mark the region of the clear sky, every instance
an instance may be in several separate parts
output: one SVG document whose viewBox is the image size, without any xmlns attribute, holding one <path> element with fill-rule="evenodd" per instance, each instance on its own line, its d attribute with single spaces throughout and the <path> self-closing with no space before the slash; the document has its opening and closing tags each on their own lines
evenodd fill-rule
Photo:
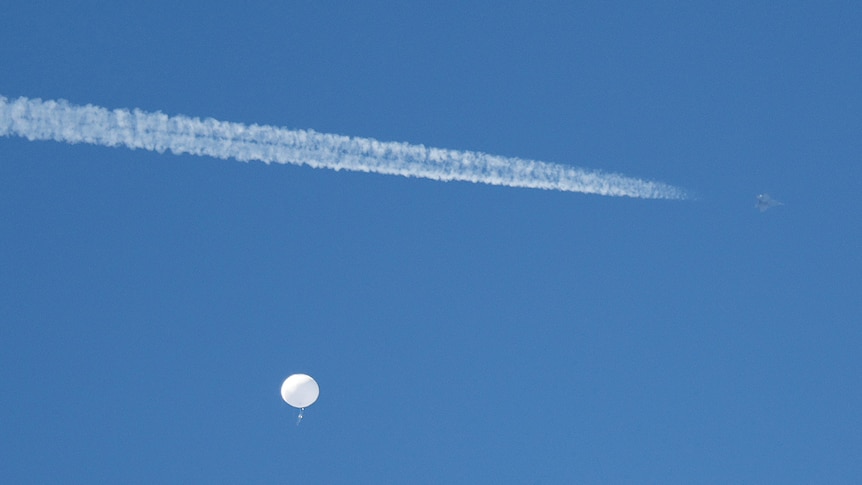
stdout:
<svg viewBox="0 0 862 485">
<path fill-rule="evenodd" d="M 154 2 L 37 1 L 8 4 L 0 17 L 0 94 L 256 123 L 548 161 L 666 182 L 697 193 L 695 201 L 643 200 L 385 176 L 8 138 L 0 143 L 0 483 L 859 483 L 862 478 L 862 231 L 859 188 L 862 177 L 862 5 L 858 2 L 450 2 Z M 278 393 L 283 378 L 297 371 L 316 377 L 322 393 L 300 424 Z M 764 191 L 786 204 L 760 213 L 754 197 Z"/>
</svg>

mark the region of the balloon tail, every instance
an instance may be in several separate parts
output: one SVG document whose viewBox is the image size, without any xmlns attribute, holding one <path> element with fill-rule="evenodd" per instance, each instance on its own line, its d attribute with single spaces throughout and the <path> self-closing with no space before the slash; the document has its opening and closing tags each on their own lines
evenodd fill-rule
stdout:
<svg viewBox="0 0 862 485">
<path fill-rule="evenodd" d="M 300 423 L 303 417 L 304 408 L 301 408 L 299 413 L 298 416 L 296 424 L 298 426 Z"/>
</svg>

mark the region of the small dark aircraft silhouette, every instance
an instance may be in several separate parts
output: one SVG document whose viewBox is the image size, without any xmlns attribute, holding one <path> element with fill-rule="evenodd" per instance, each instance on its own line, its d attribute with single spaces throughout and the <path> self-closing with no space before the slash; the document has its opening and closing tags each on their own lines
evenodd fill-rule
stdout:
<svg viewBox="0 0 862 485">
<path fill-rule="evenodd" d="M 755 207 L 759 209 L 762 213 L 763 212 L 773 207 L 784 205 L 784 204 L 772 198 L 768 194 L 764 193 L 756 196 L 757 201 Z"/>
</svg>

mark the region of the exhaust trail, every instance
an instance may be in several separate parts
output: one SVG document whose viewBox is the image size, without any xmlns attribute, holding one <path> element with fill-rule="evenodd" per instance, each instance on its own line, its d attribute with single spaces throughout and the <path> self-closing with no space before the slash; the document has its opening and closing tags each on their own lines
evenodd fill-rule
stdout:
<svg viewBox="0 0 862 485">
<path fill-rule="evenodd" d="M 21 97 L 11 101 L 0 95 L 0 136 L 19 136 L 32 140 L 51 140 L 69 143 L 84 143 L 110 147 L 124 146 L 128 148 L 204 156 L 242 161 L 303 165 L 312 167 L 424 178 L 440 181 L 462 181 L 495 185 L 652 199 L 685 199 L 687 194 L 682 189 L 663 183 L 538 161 L 492 155 L 479 152 L 451 150 L 397 142 L 383 142 L 369 138 L 352 137 L 254 124 L 250 125 L 154 112 L 75 105 L 63 100 L 44 100 Z"/>
</svg>

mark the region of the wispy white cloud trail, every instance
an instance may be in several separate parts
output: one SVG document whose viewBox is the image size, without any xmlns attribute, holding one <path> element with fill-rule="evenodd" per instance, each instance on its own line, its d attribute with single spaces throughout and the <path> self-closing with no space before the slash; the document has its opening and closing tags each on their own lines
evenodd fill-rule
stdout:
<svg viewBox="0 0 862 485">
<path fill-rule="evenodd" d="M 431 148 L 420 145 L 319 133 L 309 130 L 293 130 L 270 126 L 252 125 L 142 111 L 74 105 L 64 100 L 46 101 L 21 97 L 11 101 L 0 95 L 0 136 L 16 135 L 32 140 L 52 140 L 70 143 L 85 143 L 111 147 L 122 146 L 162 152 L 169 150 L 176 154 L 189 154 L 244 161 L 304 165 L 311 167 L 426 178 L 439 181 L 463 181 L 513 187 L 534 188 L 615 196 L 661 199 L 685 199 L 687 194 L 681 189 L 662 183 L 545 162 L 498 156 L 477 152 Z"/>
</svg>

